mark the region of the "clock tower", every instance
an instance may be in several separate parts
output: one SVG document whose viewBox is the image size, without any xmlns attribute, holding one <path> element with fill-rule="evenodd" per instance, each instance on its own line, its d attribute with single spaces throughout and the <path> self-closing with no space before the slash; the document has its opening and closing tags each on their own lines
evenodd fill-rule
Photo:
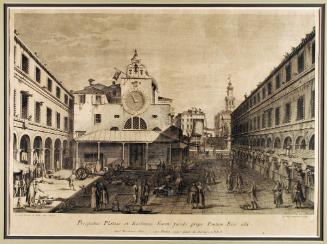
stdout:
<svg viewBox="0 0 327 244">
<path fill-rule="evenodd" d="M 148 73 L 146 67 L 141 63 L 141 59 L 138 56 L 137 50 L 135 50 L 132 59 L 131 57 L 131 62 L 126 68 L 125 77 L 122 77 L 121 83 L 122 101 L 123 107 L 126 112 L 132 115 L 138 115 L 144 113 L 147 109 L 151 103 L 153 94 L 152 77 Z"/>
</svg>

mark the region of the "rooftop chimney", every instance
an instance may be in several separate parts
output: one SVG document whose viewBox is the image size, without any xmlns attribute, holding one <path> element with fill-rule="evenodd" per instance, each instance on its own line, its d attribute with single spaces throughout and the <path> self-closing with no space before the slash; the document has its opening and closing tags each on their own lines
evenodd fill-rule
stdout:
<svg viewBox="0 0 327 244">
<path fill-rule="evenodd" d="M 89 81 L 89 85 L 92 86 L 94 81 L 95 81 L 95 80 L 91 78 L 87 81 Z"/>
</svg>

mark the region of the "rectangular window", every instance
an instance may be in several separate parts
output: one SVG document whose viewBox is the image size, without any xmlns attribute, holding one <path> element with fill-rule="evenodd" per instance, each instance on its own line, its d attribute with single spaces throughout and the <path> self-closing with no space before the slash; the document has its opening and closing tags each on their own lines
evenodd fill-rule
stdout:
<svg viewBox="0 0 327 244">
<path fill-rule="evenodd" d="M 29 101 L 27 92 L 21 92 L 21 118 L 26 119 L 28 118 L 28 105 Z"/>
<path fill-rule="evenodd" d="M 279 89 L 281 84 L 280 83 L 280 76 L 278 73 L 275 78 L 275 82 L 276 86 L 275 85 L 277 91 L 278 88 Z"/>
<path fill-rule="evenodd" d="M 267 86 L 268 95 L 271 95 L 272 91 L 272 85 L 270 81 Z"/>
<path fill-rule="evenodd" d="M 262 98 L 265 99 L 266 95 L 266 89 L 264 87 L 262 90 Z"/>
<path fill-rule="evenodd" d="M 262 128 L 265 128 L 266 126 L 266 115 L 265 111 L 262 115 Z"/>
<path fill-rule="evenodd" d="M 304 119 L 305 115 L 304 106 L 304 96 L 300 96 L 302 97 L 298 98 L 297 103 L 297 120 L 301 120 Z"/>
<path fill-rule="evenodd" d="M 56 96 L 59 100 L 61 96 L 61 91 L 60 87 L 56 87 Z"/>
<path fill-rule="evenodd" d="M 304 54 L 302 53 L 298 55 L 298 60 L 297 58 L 298 66 L 298 73 L 301 73 L 304 69 Z"/>
<path fill-rule="evenodd" d="M 85 100 L 86 96 L 85 95 L 81 95 L 80 94 L 79 99 L 80 104 L 84 104 L 86 99 Z"/>
<path fill-rule="evenodd" d="M 35 105 L 35 121 L 36 123 L 40 123 L 41 115 L 40 117 L 41 113 L 41 104 L 40 102 L 36 102 Z"/>
<path fill-rule="evenodd" d="M 17 54 L 16 48 L 17 50 L 16 45 L 14 45 L 14 64 L 16 64 L 16 52 Z"/>
<path fill-rule="evenodd" d="M 23 53 L 22 55 L 22 67 L 21 67 L 24 72 L 28 74 L 29 72 L 29 60 Z"/>
<path fill-rule="evenodd" d="M 57 112 L 56 115 L 56 125 L 57 129 L 60 129 L 60 113 Z"/>
<path fill-rule="evenodd" d="M 254 96 L 254 104 L 256 104 L 256 96 Z"/>
<path fill-rule="evenodd" d="M 268 115 L 267 121 L 268 127 L 271 127 L 272 125 L 272 109 L 269 109 L 267 112 L 267 117 Z"/>
<path fill-rule="evenodd" d="M 100 95 L 96 95 L 95 100 L 96 105 L 97 104 L 101 104 L 101 96 Z"/>
<path fill-rule="evenodd" d="M 291 79 L 291 64 L 287 64 L 289 65 L 286 65 L 285 69 L 286 73 L 286 82 L 290 81 Z"/>
<path fill-rule="evenodd" d="M 258 124 L 257 129 L 258 129 L 262 128 L 260 127 L 261 125 L 260 120 L 260 116 L 258 116 L 257 119 L 257 126 Z"/>
<path fill-rule="evenodd" d="M 71 99 L 69 99 L 69 108 L 73 108 L 73 100 Z"/>
<path fill-rule="evenodd" d="M 47 88 L 51 93 L 52 89 L 52 81 L 49 77 L 47 80 Z"/>
<path fill-rule="evenodd" d="M 67 106 L 68 104 L 68 95 L 66 93 L 64 96 L 64 102 Z"/>
<path fill-rule="evenodd" d="M 49 108 L 47 108 L 47 126 L 52 126 L 52 110 Z"/>
<path fill-rule="evenodd" d="M 35 80 L 40 83 L 41 79 L 41 71 L 37 66 L 35 69 Z"/>
<path fill-rule="evenodd" d="M 95 114 L 94 121 L 95 124 L 101 123 L 101 114 Z"/>
<path fill-rule="evenodd" d="M 285 110 L 284 123 L 289 123 L 291 120 L 291 104 L 289 103 L 288 102 L 285 106 Z"/>
<path fill-rule="evenodd" d="M 313 42 L 312 45 L 312 63 L 315 63 L 315 42 Z"/>
<path fill-rule="evenodd" d="M 73 132 L 73 119 L 69 119 L 69 132 Z"/>
<path fill-rule="evenodd" d="M 280 107 L 277 107 L 275 110 L 275 124 L 276 126 L 280 124 Z"/>
<path fill-rule="evenodd" d="M 17 92 L 15 88 L 14 91 L 14 116 L 16 116 L 17 112 L 17 107 L 16 109 L 17 104 L 16 106 L 17 95 Z"/>
<path fill-rule="evenodd" d="M 257 98 L 258 102 L 260 102 L 260 93 L 258 93 Z"/>
<path fill-rule="evenodd" d="M 67 131 L 68 131 L 68 117 L 64 117 L 64 130 Z"/>
<path fill-rule="evenodd" d="M 313 89 L 311 92 L 311 117 L 314 117 L 315 115 L 315 92 Z"/>
</svg>

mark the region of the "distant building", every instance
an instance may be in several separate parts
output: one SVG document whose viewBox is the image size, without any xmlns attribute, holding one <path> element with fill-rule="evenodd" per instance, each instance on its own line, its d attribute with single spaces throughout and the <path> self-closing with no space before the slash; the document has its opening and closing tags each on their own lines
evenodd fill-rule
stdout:
<svg viewBox="0 0 327 244">
<path fill-rule="evenodd" d="M 188 110 L 178 114 L 176 116 L 174 119 L 174 122 L 177 127 L 181 128 L 183 135 L 189 137 L 190 139 L 190 145 L 191 143 L 190 151 L 196 152 L 205 150 L 204 149 L 204 139 L 206 122 L 206 118 L 205 113 L 200 109 L 196 108 L 192 107 L 194 108 L 188 109 Z"/>
<path fill-rule="evenodd" d="M 225 100 L 225 109 L 217 114 L 214 119 L 215 121 L 215 131 L 216 137 L 220 138 L 219 142 L 225 141 L 225 143 L 224 144 L 220 143 L 219 144 L 224 147 L 217 149 L 225 149 L 230 150 L 231 148 L 231 114 L 235 107 L 235 99 L 233 95 L 233 87 L 229 76 L 228 81 L 228 83 L 226 95 Z"/>
<path fill-rule="evenodd" d="M 13 79 L 10 83 L 10 87 L 11 99 L 9 108 L 10 114 L 10 118 L 13 118 L 13 126 L 11 134 L 13 137 L 13 158 L 19 162 L 29 164 L 45 163 L 45 170 L 55 170 L 72 168 L 70 153 L 72 147 L 73 117 L 73 96 L 49 70 L 46 66 L 32 50 L 28 47 L 15 32 L 10 50 L 13 51 L 13 59 L 10 63 L 10 69 Z"/>
<path fill-rule="evenodd" d="M 93 80 L 90 80 L 90 84 L 83 89 L 74 92 L 75 101 L 74 110 L 75 114 L 74 135 L 77 145 L 76 158 L 77 164 L 95 163 L 100 169 L 118 160 L 122 161 L 125 167 L 140 169 L 145 169 L 154 168 L 159 163 L 159 159 L 167 163 L 171 163 L 180 159 L 180 147 L 186 148 L 179 143 L 182 133 L 178 128 L 172 127 L 171 105 L 172 100 L 158 95 L 158 85 L 154 78 L 150 76 L 146 68 L 141 62 L 136 50 L 129 65 L 127 65 L 125 72 L 117 71 L 114 78 L 114 82 L 108 86 L 101 84 L 93 84 Z M 123 75 L 118 84 L 116 81 L 121 74 Z"/>
<path fill-rule="evenodd" d="M 313 202 L 314 196 L 314 168 L 316 164 L 314 160 L 315 137 L 315 31 L 314 30 L 306 36 L 297 47 L 293 48 L 292 52 L 286 55 L 284 59 L 268 76 L 235 110 L 232 114 L 232 125 L 233 147 L 237 155 L 247 160 L 238 160 L 238 162 L 247 162 L 249 166 L 267 177 L 277 180 L 288 181 L 289 186 L 293 186 L 295 182 L 299 180 L 305 187 L 306 198 Z"/>
</svg>

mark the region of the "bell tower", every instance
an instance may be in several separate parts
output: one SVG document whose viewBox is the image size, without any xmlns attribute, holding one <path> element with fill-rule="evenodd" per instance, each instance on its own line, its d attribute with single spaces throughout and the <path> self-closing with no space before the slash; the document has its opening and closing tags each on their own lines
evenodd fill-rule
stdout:
<svg viewBox="0 0 327 244">
<path fill-rule="evenodd" d="M 231 75 L 228 75 L 228 83 L 227 90 L 226 94 L 227 92 L 225 99 L 225 110 L 229 111 L 233 111 L 235 107 L 235 99 L 233 95 L 233 87 L 231 81 Z"/>
</svg>

